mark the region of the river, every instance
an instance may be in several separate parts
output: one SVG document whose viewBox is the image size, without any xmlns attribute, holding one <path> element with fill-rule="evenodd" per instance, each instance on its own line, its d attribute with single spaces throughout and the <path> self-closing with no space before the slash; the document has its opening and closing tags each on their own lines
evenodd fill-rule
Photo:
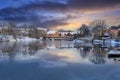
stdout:
<svg viewBox="0 0 120 80">
<path fill-rule="evenodd" d="M 74 43 L 71 41 L 35 41 L 31 42 L 1 42 L 0 45 L 0 80 L 120 80 L 120 71 L 119 66 L 120 68 L 119 60 L 117 61 L 112 58 L 108 58 L 108 54 L 107 54 L 109 50 L 108 49 L 104 49 L 98 46 L 88 47 L 90 46 L 82 47 L 75 47 Z"/>
</svg>

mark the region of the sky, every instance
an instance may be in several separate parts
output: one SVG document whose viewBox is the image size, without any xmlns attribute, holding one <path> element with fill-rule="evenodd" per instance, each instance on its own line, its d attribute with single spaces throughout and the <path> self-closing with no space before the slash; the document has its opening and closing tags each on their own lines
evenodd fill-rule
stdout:
<svg viewBox="0 0 120 80">
<path fill-rule="evenodd" d="M 120 23 L 120 0 L 0 0 L 0 21 L 11 21 L 16 23 L 17 24 L 29 24 L 34 25 L 38 27 L 40 27 L 52 29 L 61 29 L 70 30 L 74 30 L 78 28 L 83 24 L 85 24 L 89 25 L 90 22 L 94 20 L 99 19 L 105 20 L 108 25 L 110 26 L 115 25 L 119 25 Z"/>
</svg>

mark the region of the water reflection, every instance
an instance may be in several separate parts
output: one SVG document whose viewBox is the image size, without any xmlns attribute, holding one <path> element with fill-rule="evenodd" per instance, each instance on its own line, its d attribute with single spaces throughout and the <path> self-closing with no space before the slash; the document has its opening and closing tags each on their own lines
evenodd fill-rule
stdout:
<svg viewBox="0 0 120 80">
<path fill-rule="evenodd" d="M 103 48 L 98 45 L 94 46 L 93 50 L 92 48 L 90 52 L 91 54 L 90 61 L 96 64 L 105 64 L 106 63 L 107 53 L 104 49 L 105 48 Z"/>
<path fill-rule="evenodd" d="M 32 42 L 4 42 L 0 43 L 0 61 L 1 63 L 7 61 L 13 62 L 18 61 L 25 61 L 23 62 L 30 61 L 39 61 L 40 64 L 49 64 L 53 65 L 54 64 L 61 65 L 62 62 L 62 64 L 75 63 L 85 63 L 104 64 L 109 62 L 110 63 L 114 63 L 107 57 L 108 55 L 107 53 L 112 49 L 111 47 L 107 48 L 104 48 L 99 45 L 90 46 L 86 46 L 74 47 L 75 46 L 73 42 L 71 41 L 42 41 L 44 42 L 39 41 L 36 41 Z"/>
</svg>

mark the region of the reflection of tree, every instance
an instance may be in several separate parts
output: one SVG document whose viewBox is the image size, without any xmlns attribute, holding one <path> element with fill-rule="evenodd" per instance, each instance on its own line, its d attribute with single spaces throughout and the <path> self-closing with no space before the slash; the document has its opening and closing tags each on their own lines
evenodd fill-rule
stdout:
<svg viewBox="0 0 120 80">
<path fill-rule="evenodd" d="M 96 46 L 95 46 L 91 53 L 93 55 L 90 57 L 90 61 L 96 64 L 102 64 L 106 63 L 106 59 L 105 61 L 106 57 L 106 53 L 103 48 Z"/>
<path fill-rule="evenodd" d="M 31 56 L 35 55 L 38 51 L 45 48 L 45 47 L 44 43 L 37 41 L 35 42 L 4 42 L 2 43 L 1 41 L 0 46 L 0 59 L 6 57 L 4 58 L 10 61 L 10 62 L 14 62 L 13 61 L 17 59 L 15 58 L 21 57 L 19 58 L 23 57 L 26 58 L 27 56 Z"/>
<path fill-rule="evenodd" d="M 3 43 L 0 43 L 1 46 L 0 47 L 1 53 L 0 51 L 0 56 L 9 56 L 10 58 L 11 59 L 12 59 L 17 55 L 19 54 L 26 55 L 28 54 L 33 55 L 39 50 L 43 49 L 44 47 L 43 43 L 35 42 L 30 42 L 29 44 L 24 42 L 18 42 L 12 43 L 7 42 Z"/>
<path fill-rule="evenodd" d="M 44 47 L 43 43 L 41 43 L 37 41 L 35 42 L 33 42 L 29 43 L 28 47 L 29 45 L 29 54 L 33 55 L 34 54 L 39 50 L 43 49 Z"/>
<path fill-rule="evenodd" d="M 0 46 L 2 46 L 2 51 L 1 56 L 9 56 L 10 61 L 13 60 L 14 57 L 17 51 L 17 49 L 16 42 L 14 43 L 9 44 L 11 43 L 4 43 Z"/>
<path fill-rule="evenodd" d="M 86 58 L 87 57 L 90 50 L 90 47 L 82 47 L 84 48 L 80 48 L 80 54 L 82 58 Z"/>
<path fill-rule="evenodd" d="M 38 44 L 33 43 L 29 43 L 29 53 L 30 55 L 34 55 L 35 53 L 36 52 L 37 52 L 39 48 L 37 47 L 39 47 Z"/>
</svg>

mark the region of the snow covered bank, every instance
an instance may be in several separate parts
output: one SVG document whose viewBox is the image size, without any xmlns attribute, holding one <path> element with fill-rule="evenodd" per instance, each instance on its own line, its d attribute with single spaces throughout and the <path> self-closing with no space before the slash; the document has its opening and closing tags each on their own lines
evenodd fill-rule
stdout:
<svg viewBox="0 0 120 80">
<path fill-rule="evenodd" d="M 17 38 L 16 40 L 13 38 L 9 38 L 9 42 L 20 41 L 29 41 L 27 42 L 31 41 L 35 41 L 39 39 L 27 37 L 22 37 L 24 38 Z"/>
<path fill-rule="evenodd" d="M 36 38 L 24 37 L 21 39 L 18 38 L 17 41 L 36 41 L 37 39 Z"/>
</svg>

